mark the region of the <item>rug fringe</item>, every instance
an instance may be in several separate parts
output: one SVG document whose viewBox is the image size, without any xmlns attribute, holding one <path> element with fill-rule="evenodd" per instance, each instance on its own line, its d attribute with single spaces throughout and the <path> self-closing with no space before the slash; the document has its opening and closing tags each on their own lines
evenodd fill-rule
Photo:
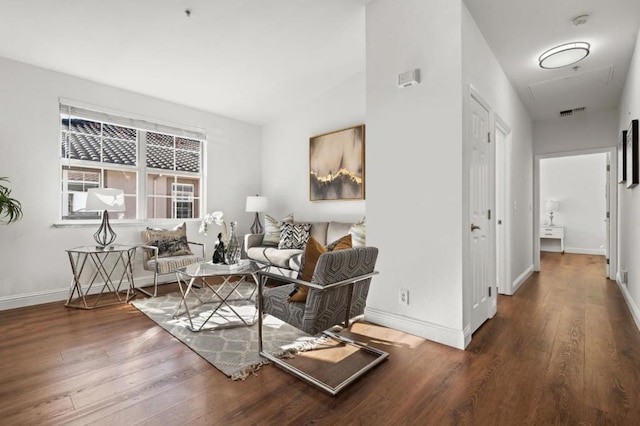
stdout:
<svg viewBox="0 0 640 426">
<path fill-rule="evenodd" d="M 311 341 L 301 342 L 297 342 L 295 345 L 280 352 L 271 354 L 274 356 L 281 359 L 294 358 L 296 354 L 313 350 L 327 342 L 330 338 L 326 336 L 322 336 L 315 338 Z M 251 375 L 257 376 L 257 371 L 264 365 L 271 364 L 271 362 L 267 360 L 260 361 L 261 362 L 246 366 L 240 370 L 232 374 L 230 378 L 234 381 L 241 380 L 243 381 Z"/>
<path fill-rule="evenodd" d="M 270 364 L 270 361 L 265 360 L 258 363 L 250 365 L 244 367 L 239 371 L 232 374 L 230 378 L 235 381 L 239 380 L 243 381 L 251 375 L 257 375 L 257 371 L 264 365 Z"/>
</svg>

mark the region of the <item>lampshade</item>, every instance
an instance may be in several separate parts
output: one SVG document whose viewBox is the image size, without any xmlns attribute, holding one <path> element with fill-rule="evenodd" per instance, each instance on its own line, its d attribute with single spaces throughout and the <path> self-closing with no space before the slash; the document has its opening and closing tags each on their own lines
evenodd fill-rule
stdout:
<svg viewBox="0 0 640 426">
<path fill-rule="evenodd" d="M 261 196 L 255 195 L 257 196 L 248 196 L 246 202 L 246 212 L 263 212 L 267 210 L 268 206 L 268 200 L 266 196 Z"/>
<path fill-rule="evenodd" d="M 87 192 L 74 192 L 73 195 L 72 208 L 72 212 L 85 211 L 87 202 Z"/>
<path fill-rule="evenodd" d="M 545 204 L 545 209 L 546 211 L 557 212 L 559 207 L 558 202 L 559 201 L 553 200 L 547 200 Z"/>
<path fill-rule="evenodd" d="M 87 190 L 86 206 L 85 211 L 104 211 L 121 212 L 125 211 L 124 192 L 123 190 L 114 188 L 92 188 Z"/>
<path fill-rule="evenodd" d="M 573 42 L 557 46 L 544 52 L 539 58 L 539 67 L 547 69 L 552 69 L 559 68 L 570 65 L 580 61 L 588 56 L 590 52 L 590 44 L 586 42 Z"/>
</svg>

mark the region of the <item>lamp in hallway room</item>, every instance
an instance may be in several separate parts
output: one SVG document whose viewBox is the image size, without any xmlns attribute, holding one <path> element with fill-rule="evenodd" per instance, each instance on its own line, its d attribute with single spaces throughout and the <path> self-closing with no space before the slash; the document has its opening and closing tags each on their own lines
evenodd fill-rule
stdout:
<svg viewBox="0 0 640 426">
<path fill-rule="evenodd" d="M 557 212 L 559 207 L 558 202 L 557 200 L 547 200 L 545 204 L 545 208 L 549 213 L 549 226 L 556 226 L 553 222 L 553 217 L 555 212 Z"/>
<path fill-rule="evenodd" d="M 254 222 L 250 229 L 252 234 L 261 234 L 263 231 L 263 227 L 260 222 L 259 213 L 267 210 L 268 202 L 267 197 L 257 195 L 255 196 L 248 196 L 246 202 L 246 212 L 255 212 L 255 217 Z"/>
<path fill-rule="evenodd" d="M 85 211 L 102 212 L 102 221 L 100 227 L 94 234 L 94 238 L 97 244 L 102 247 L 107 246 L 115 241 L 117 235 L 110 226 L 109 219 L 109 212 L 125 212 L 124 191 L 120 189 L 110 188 L 92 188 L 87 190 L 87 198 Z"/>
</svg>

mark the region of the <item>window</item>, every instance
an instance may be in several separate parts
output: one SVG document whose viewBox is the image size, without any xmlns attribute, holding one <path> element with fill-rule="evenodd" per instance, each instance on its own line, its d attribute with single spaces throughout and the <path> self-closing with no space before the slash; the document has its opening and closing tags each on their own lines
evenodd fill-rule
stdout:
<svg viewBox="0 0 640 426">
<path fill-rule="evenodd" d="M 199 217 L 202 193 L 202 158 L 204 134 L 80 108 L 60 103 L 61 140 L 61 216 L 63 220 L 98 219 L 101 213 L 84 211 L 88 188 L 107 187 L 123 189 L 125 193 L 125 212 L 118 217 L 127 219 L 174 218 L 186 219 Z"/>
<path fill-rule="evenodd" d="M 178 218 L 188 218 L 193 217 L 194 185 L 188 184 L 172 183 L 172 216 Z"/>
</svg>

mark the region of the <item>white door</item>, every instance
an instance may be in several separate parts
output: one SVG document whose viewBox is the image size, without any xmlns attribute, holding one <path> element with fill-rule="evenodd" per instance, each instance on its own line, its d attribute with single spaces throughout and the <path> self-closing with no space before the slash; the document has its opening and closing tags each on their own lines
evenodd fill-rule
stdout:
<svg viewBox="0 0 640 426">
<path fill-rule="evenodd" d="M 489 110 L 482 105 L 475 97 L 471 95 L 470 106 L 470 222 L 469 226 L 470 244 L 470 269 L 472 285 L 472 298 L 471 329 L 472 333 L 491 316 L 491 288 L 494 284 L 495 276 L 494 270 L 495 258 L 492 254 L 491 229 L 490 230 L 491 189 L 494 185 L 493 180 L 492 154 L 489 130 Z"/>
<path fill-rule="evenodd" d="M 505 201 L 505 174 L 506 164 L 505 153 L 506 135 L 502 128 L 496 125 L 494 133 L 495 135 L 495 168 L 496 184 L 495 197 L 496 251 L 496 286 L 500 294 L 510 294 L 509 283 L 507 282 L 506 261 L 506 237 L 505 220 L 506 216 Z"/>
</svg>

